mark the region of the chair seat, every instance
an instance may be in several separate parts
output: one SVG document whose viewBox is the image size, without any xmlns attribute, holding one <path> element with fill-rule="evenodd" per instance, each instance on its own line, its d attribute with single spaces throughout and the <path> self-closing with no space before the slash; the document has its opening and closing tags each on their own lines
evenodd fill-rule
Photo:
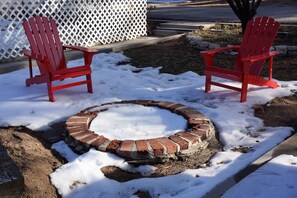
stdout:
<svg viewBox="0 0 297 198">
<path fill-rule="evenodd" d="M 206 75 L 210 75 L 218 77 L 225 78 L 236 81 L 241 82 L 243 73 L 242 72 L 226 69 L 213 66 L 212 67 L 208 67 L 204 70 L 204 74 Z"/>
<path fill-rule="evenodd" d="M 52 72 L 52 77 L 54 80 L 58 80 L 66 78 L 72 78 L 92 73 L 91 68 L 88 66 L 77 66 L 79 67 L 68 68 L 59 70 Z"/>
</svg>

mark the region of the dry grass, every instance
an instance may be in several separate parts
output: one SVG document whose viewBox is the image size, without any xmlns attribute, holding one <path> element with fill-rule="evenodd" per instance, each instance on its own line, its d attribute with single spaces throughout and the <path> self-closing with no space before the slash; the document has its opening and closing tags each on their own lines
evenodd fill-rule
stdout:
<svg viewBox="0 0 297 198">
<path fill-rule="evenodd" d="M 199 50 L 195 49 L 187 42 L 185 38 L 182 38 L 177 40 L 150 46 L 135 49 L 125 50 L 125 55 L 131 58 L 131 64 L 138 67 L 158 67 L 162 66 L 161 72 L 165 73 L 178 74 L 188 71 L 192 71 L 199 74 L 203 74 L 204 63 Z M 215 29 L 221 29 L 221 32 L 214 32 L 209 30 L 198 32 L 194 32 L 191 34 L 197 34 L 206 40 L 214 43 L 218 43 L 222 46 L 226 46 L 229 44 L 235 45 L 240 43 L 242 36 L 240 26 L 226 26 L 216 25 Z M 297 80 L 297 57 L 292 55 L 277 55 L 274 61 L 274 66 L 273 77 L 279 80 Z M 297 45 L 297 36 L 295 35 L 297 31 L 297 27 L 282 27 L 280 31 L 283 32 L 288 32 L 288 34 L 284 36 L 278 35 L 273 45 L 280 45 L 284 44 L 291 45 Z M 215 65 L 226 67 L 232 67 L 236 56 L 221 54 L 215 56 L 214 60 Z M 264 65 L 262 73 L 266 77 L 268 72 L 268 67 Z"/>
<path fill-rule="evenodd" d="M 240 44 L 243 35 L 241 32 L 241 26 L 239 25 L 225 25 L 217 24 L 212 28 L 208 30 L 192 32 L 191 34 L 199 35 L 200 36 L 206 40 L 214 43 L 218 43 L 222 46 L 233 45 Z M 297 45 L 297 27 L 291 26 L 282 26 L 279 31 L 279 33 L 276 38 L 274 42 L 274 45 Z"/>
</svg>

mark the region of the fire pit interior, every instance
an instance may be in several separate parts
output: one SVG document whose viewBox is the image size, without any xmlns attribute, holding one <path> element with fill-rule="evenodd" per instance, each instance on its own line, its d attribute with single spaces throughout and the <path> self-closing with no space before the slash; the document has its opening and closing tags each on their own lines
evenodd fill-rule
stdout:
<svg viewBox="0 0 297 198">
<path fill-rule="evenodd" d="M 91 148 L 97 149 L 101 151 L 113 153 L 128 160 L 153 160 L 156 158 L 166 158 L 173 157 L 181 153 L 189 153 L 194 152 L 199 148 L 208 146 L 208 142 L 214 135 L 215 131 L 212 123 L 205 115 L 194 109 L 178 103 L 153 101 L 147 100 L 134 100 L 132 101 L 125 101 L 109 103 L 91 107 L 81 111 L 68 119 L 66 123 L 67 128 L 68 140 L 73 148 L 78 152 L 84 152 Z"/>
</svg>

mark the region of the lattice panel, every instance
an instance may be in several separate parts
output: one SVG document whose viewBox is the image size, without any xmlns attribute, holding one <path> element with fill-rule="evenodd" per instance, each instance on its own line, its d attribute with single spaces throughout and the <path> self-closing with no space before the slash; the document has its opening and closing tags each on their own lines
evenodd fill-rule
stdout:
<svg viewBox="0 0 297 198">
<path fill-rule="evenodd" d="M 133 39 L 137 37 L 146 35 L 146 10 L 147 4 L 146 0 L 22 0 L 0 0 L 0 60 L 14 58 L 21 55 L 23 47 L 29 47 L 27 39 L 22 28 L 22 21 L 30 16 L 39 15 L 50 17 L 56 20 L 62 42 L 66 44 L 86 46 L 90 46 L 99 43 L 104 44 Z"/>
</svg>

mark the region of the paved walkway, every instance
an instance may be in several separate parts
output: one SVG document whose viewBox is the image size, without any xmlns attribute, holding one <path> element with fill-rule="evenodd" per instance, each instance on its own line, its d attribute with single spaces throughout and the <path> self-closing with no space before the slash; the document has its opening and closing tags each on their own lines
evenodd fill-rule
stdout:
<svg viewBox="0 0 297 198">
<path fill-rule="evenodd" d="M 239 20 L 232 10 L 228 5 L 224 6 L 206 6 L 188 5 L 184 6 L 172 5 L 168 5 L 166 6 L 159 6 L 149 11 L 148 15 L 148 19 L 172 20 L 191 21 L 226 22 L 239 22 Z M 276 19 L 282 23 L 295 24 L 297 25 L 297 2 L 295 6 L 260 6 L 257 11 L 257 16 L 268 16 L 272 17 Z"/>
</svg>

